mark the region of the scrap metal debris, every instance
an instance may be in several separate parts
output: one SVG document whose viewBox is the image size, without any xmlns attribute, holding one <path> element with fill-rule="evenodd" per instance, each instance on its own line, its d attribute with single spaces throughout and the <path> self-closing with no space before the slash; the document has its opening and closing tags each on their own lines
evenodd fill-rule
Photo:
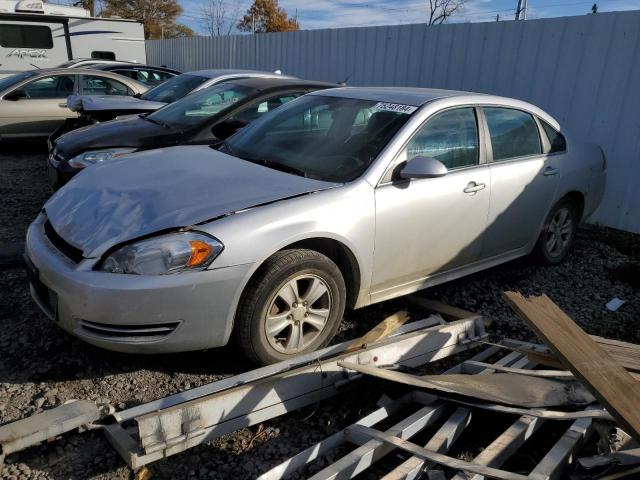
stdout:
<svg viewBox="0 0 640 480">
<path fill-rule="evenodd" d="M 392 315 L 359 339 L 213 383 L 109 415 L 90 402 L 76 402 L 0 427 L 0 453 L 8 454 L 73 429 L 99 425 L 115 449 L 142 480 L 150 475 L 145 465 L 248 426 L 259 425 L 247 448 L 268 430 L 263 422 L 349 390 L 360 378 L 369 378 L 383 392 L 378 408 L 346 428 L 305 449 L 261 475 L 259 480 L 270 480 L 308 472 L 307 467 L 316 464 L 312 480 L 351 478 L 366 470 L 385 480 L 414 479 L 481 479 L 536 480 L 566 478 L 570 469 L 577 478 L 621 478 L 632 475 L 640 460 L 638 404 L 639 399 L 640 346 L 586 334 L 546 296 L 527 298 L 509 291 L 504 297 L 545 342 L 545 346 L 507 339 L 487 346 L 486 319 L 471 312 L 412 296 L 411 305 L 437 314 L 411 323 L 405 310 Z M 442 374 L 416 375 L 426 364 L 473 348 L 476 352 Z M 557 433 L 528 442 L 549 420 L 555 422 Z M 514 456 L 534 460 L 529 467 L 507 468 Z M 488 422 L 506 426 L 496 437 L 491 428 L 478 428 Z M 586 456 L 580 454 L 584 443 L 599 435 Z M 476 448 L 472 454 L 467 449 L 470 441 Z"/>
</svg>

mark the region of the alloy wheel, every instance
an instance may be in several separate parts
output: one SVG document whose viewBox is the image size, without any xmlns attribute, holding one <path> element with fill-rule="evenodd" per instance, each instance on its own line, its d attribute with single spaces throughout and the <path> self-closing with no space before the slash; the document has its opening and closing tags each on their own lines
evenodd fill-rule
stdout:
<svg viewBox="0 0 640 480">
<path fill-rule="evenodd" d="M 308 274 L 303 274 L 294 277 L 281 286 L 273 298 L 267 310 L 265 321 L 265 331 L 269 344 L 277 351 L 281 353 L 292 354 L 302 351 L 319 336 L 326 326 L 330 315 L 332 304 L 331 292 L 326 283 L 319 276 Z"/>
<path fill-rule="evenodd" d="M 562 207 L 556 211 L 548 226 L 545 239 L 545 246 L 550 257 L 559 257 L 563 255 L 570 245 L 573 233 L 573 217 L 572 213 L 568 207 Z"/>
</svg>

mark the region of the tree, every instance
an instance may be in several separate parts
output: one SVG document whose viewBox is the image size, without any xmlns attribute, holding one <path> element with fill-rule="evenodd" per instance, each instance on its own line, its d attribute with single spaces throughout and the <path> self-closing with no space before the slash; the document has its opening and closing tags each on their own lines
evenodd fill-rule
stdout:
<svg viewBox="0 0 640 480">
<path fill-rule="evenodd" d="M 206 28 L 210 36 L 217 36 L 230 35 L 234 28 L 239 16 L 239 3 L 233 3 L 233 6 L 229 6 L 226 0 L 208 0 L 201 9 L 202 18 Z"/>
<path fill-rule="evenodd" d="M 429 0 L 430 16 L 429 15 L 428 25 L 434 25 L 441 24 L 447 21 L 450 16 L 464 8 L 465 0 Z"/>
<path fill-rule="evenodd" d="M 300 29 L 298 21 L 294 18 L 290 18 L 287 12 L 279 6 L 277 0 L 255 0 L 244 16 L 238 23 L 237 28 L 242 31 L 252 31 L 256 33 L 295 31 Z"/>
<path fill-rule="evenodd" d="M 182 8 L 177 2 L 177 0 L 104 0 L 104 8 L 102 12 L 102 16 L 116 16 L 127 19 L 133 19 L 141 21 L 144 25 L 145 39 L 155 39 L 164 37 L 193 35 L 193 31 L 188 27 L 176 23 L 177 19 L 182 12 Z"/>
</svg>

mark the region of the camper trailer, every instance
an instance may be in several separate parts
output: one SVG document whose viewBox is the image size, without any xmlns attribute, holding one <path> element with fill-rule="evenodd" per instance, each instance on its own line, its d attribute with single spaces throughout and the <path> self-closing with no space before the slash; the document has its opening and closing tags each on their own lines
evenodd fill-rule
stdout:
<svg viewBox="0 0 640 480">
<path fill-rule="evenodd" d="M 18 1 L 0 0 L 0 77 L 30 69 L 56 67 L 74 58 L 83 58 L 137 62 L 146 63 L 143 25 L 137 21 L 111 18 L 91 17 L 89 11 L 82 8 L 46 3 L 39 0 L 24 0 Z"/>
</svg>

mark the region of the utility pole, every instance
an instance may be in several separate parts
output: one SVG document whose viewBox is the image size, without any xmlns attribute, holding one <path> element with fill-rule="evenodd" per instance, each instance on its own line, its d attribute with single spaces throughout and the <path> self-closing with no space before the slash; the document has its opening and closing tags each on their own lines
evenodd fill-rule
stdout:
<svg viewBox="0 0 640 480">
<path fill-rule="evenodd" d="M 527 18 L 527 4 L 528 0 L 518 0 L 518 3 L 515 15 L 515 20 L 526 20 Z"/>
</svg>

